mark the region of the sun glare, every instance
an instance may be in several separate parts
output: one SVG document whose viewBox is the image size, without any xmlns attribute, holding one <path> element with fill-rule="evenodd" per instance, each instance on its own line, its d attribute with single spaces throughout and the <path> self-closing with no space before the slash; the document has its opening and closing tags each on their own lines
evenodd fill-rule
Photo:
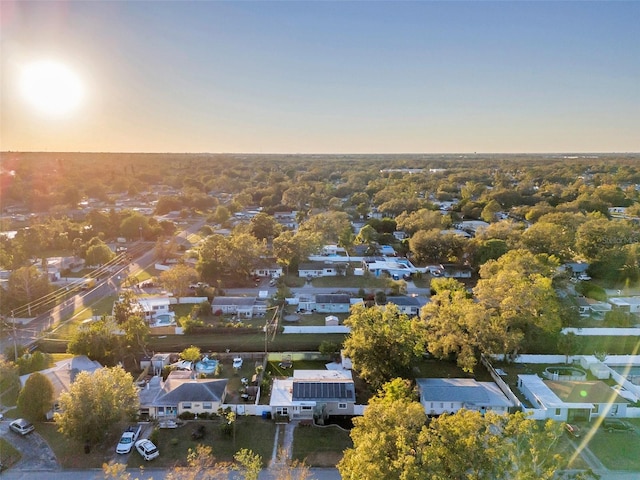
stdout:
<svg viewBox="0 0 640 480">
<path fill-rule="evenodd" d="M 64 65 L 53 61 L 41 61 L 27 66 L 24 70 L 21 81 L 22 92 L 27 101 L 40 112 L 50 115 L 61 115 L 70 112 L 79 105 L 84 95 L 84 89 L 78 76 Z"/>
</svg>

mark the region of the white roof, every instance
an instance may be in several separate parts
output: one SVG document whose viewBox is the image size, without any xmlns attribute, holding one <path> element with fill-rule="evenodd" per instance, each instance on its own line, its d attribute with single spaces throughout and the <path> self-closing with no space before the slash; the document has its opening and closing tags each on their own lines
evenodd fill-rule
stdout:
<svg viewBox="0 0 640 480">
<path fill-rule="evenodd" d="M 554 408 L 586 408 L 590 409 L 593 408 L 593 404 L 589 403 L 566 403 L 559 398 L 544 382 L 538 375 L 532 374 L 521 374 L 517 376 L 524 387 L 525 386 L 538 401 L 540 405 L 534 405 L 545 409 Z"/>
<path fill-rule="evenodd" d="M 293 378 L 300 380 L 352 380 L 352 376 L 351 371 L 347 370 L 335 371 L 337 370 L 294 370 L 293 374 Z"/>
</svg>

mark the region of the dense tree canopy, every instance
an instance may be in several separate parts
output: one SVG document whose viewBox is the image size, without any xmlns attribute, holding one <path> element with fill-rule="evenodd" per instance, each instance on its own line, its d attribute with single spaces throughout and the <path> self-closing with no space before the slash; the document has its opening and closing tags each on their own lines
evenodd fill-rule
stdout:
<svg viewBox="0 0 640 480">
<path fill-rule="evenodd" d="M 80 372 L 77 376 L 67 392 L 63 392 L 59 398 L 60 412 L 53 415 L 61 433 L 68 437 L 81 441 L 96 443 L 103 439 L 110 427 L 116 423 L 129 419 L 138 412 L 139 404 L 138 390 L 130 373 L 126 372 L 120 367 L 98 369 L 94 373 Z"/>
<path fill-rule="evenodd" d="M 424 350 L 422 339 L 420 321 L 399 312 L 398 308 L 393 304 L 368 308 L 361 304 L 353 306 L 350 316 L 343 322 L 350 327 L 350 332 L 344 343 L 345 352 L 352 360 L 354 368 L 360 375 L 364 379 L 375 388 L 379 388 L 382 384 L 396 377 L 408 377 L 412 363 Z"/>
</svg>

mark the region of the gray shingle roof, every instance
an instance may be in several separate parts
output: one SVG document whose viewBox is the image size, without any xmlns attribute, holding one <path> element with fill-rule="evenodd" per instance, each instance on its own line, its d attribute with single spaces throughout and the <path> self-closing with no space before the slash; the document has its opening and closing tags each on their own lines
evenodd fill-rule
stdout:
<svg viewBox="0 0 640 480">
<path fill-rule="evenodd" d="M 214 298 L 212 302 L 212 306 L 232 305 L 239 306 L 253 306 L 256 302 L 256 297 L 231 297 L 219 296 Z"/>
<path fill-rule="evenodd" d="M 388 303 L 392 303 L 399 306 L 411 306 L 420 307 L 421 305 L 420 301 L 416 297 L 404 296 L 388 296 L 386 300 Z"/>
<path fill-rule="evenodd" d="M 350 296 L 345 294 L 317 294 L 316 297 L 316 303 L 321 304 L 350 304 Z"/>
</svg>

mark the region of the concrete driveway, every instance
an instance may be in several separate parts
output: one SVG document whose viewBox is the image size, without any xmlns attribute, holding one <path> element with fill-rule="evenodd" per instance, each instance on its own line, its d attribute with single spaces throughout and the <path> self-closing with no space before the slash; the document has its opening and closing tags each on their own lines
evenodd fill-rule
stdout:
<svg viewBox="0 0 640 480">
<path fill-rule="evenodd" d="M 15 448 L 21 453 L 22 457 L 20 461 L 10 468 L 13 471 L 58 471 L 60 468 L 54 453 L 45 440 L 35 431 L 23 436 L 9 430 L 9 424 L 12 419 L 6 419 L 0 422 L 0 436 L 10 443 Z"/>
</svg>

